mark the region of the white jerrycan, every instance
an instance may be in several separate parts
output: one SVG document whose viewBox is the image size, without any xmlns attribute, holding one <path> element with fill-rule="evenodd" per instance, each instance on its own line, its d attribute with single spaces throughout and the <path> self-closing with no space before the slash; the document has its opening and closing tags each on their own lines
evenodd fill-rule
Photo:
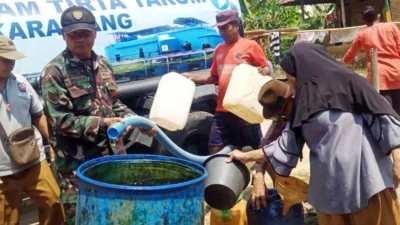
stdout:
<svg viewBox="0 0 400 225">
<path fill-rule="evenodd" d="M 262 123 L 264 119 L 262 112 L 262 107 L 258 101 L 258 95 L 261 88 L 264 84 L 273 79 L 269 76 L 264 76 L 259 73 L 257 68 L 246 64 L 239 64 L 233 71 L 223 102 L 223 107 L 227 110 L 241 118 L 246 121 L 252 124 Z"/>
<path fill-rule="evenodd" d="M 162 77 L 159 83 L 152 106 L 150 112 L 149 119 L 154 122 L 159 126 L 164 128 L 170 131 L 182 130 L 184 128 L 188 118 L 189 113 L 192 103 L 195 91 L 195 84 L 194 82 L 179 74 L 174 72 L 170 72 L 163 76 Z"/>
</svg>

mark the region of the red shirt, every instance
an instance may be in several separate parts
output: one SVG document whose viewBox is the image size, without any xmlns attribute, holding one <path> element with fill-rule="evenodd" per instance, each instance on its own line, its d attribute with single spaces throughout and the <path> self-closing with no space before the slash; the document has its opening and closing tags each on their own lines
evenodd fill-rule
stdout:
<svg viewBox="0 0 400 225">
<path fill-rule="evenodd" d="M 218 88 L 219 86 L 218 101 L 216 111 L 221 112 L 228 112 L 222 105 L 225 94 L 228 87 L 232 72 L 234 68 L 240 64 L 245 62 L 250 65 L 257 67 L 264 67 L 268 66 L 267 58 L 265 56 L 263 50 L 257 42 L 244 38 L 240 38 L 236 43 L 230 44 L 222 43 L 217 46 L 214 52 L 214 57 L 213 62 L 211 68 L 211 75 L 218 77 Z"/>
<path fill-rule="evenodd" d="M 344 57 L 343 62 L 346 64 L 350 63 L 355 57 L 358 51 L 362 48 L 366 55 L 368 72 L 367 79 L 371 84 L 371 74 L 370 65 L 371 63 L 370 48 L 377 48 L 379 73 L 379 80 L 380 90 L 400 89 L 400 32 L 397 26 L 391 23 L 381 23 L 366 28 L 358 33 L 354 40 L 352 45 Z"/>
</svg>

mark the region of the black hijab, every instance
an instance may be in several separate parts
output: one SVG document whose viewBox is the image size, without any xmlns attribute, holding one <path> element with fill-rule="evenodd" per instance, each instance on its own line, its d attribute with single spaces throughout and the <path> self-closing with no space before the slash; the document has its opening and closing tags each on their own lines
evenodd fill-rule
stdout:
<svg viewBox="0 0 400 225">
<path fill-rule="evenodd" d="M 339 62 L 328 53 L 324 46 L 315 44 L 305 43 L 299 43 L 292 46 L 280 64 L 283 70 L 296 78 L 295 103 L 290 121 L 293 130 L 297 133 L 302 130 L 299 128 L 313 115 L 318 112 L 326 110 L 337 110 L 345 112 L 360 113 L 367 113 L 377 115 L 391 115 L 399 120 L 398 115 L 387 101 L 362 77 L 346 67 L 340 62 Z"/>
</svg>

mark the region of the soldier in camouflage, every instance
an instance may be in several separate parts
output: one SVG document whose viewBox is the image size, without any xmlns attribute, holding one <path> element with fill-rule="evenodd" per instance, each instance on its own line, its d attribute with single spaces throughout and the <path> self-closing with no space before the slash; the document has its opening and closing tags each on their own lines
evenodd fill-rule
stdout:
<svg viewBox="0 0 400 225">
<path fill-rule="evenodd" d="M 50 141 L 57 154 L 56 161 L 60 177 L 61 199 L 64 203 L 67 219 L 67 224 L 75 224 L 75 216 L 78 188 L 78 182 L 75 171 L 79 165 L 87 160 L 111 154 L 125 154 L 125 150 L 121 139 L 114 141 L 109 140 L 106 134 L 107 128 L 117 122 L 123 121 L 123 117 L 135 114 L 117 98 L 117 86 L 113 76 L 113 69 L 104 56 L 97 55 L 92 50 L 96 36 L 96 24 L 94 15 L 86 8 L 73 6 L 65 10 L 61 17 L 62 32 L 68 48 L 57 56 L 45 67 L 41 77 L 41 86 L 45 103 L 45 112 L 48 118 L 50 130 Z M 141 130 L 145 134 L 155 136 L 157 130 L 153 129 L 148 132 Z"/>
</svg>

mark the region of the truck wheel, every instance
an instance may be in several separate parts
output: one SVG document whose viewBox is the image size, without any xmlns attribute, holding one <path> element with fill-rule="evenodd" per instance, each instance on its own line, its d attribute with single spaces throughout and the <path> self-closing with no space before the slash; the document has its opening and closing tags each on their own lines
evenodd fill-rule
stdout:
<svg viewBox="0 0 400 225">
<path fill-rule="evenodd" d="M 193 154 L 202 156 L 209 155 L 208 144 L 211 127 L 213 120 L 213 115 L 209 113 L 201 111 L 190 112 L 185 128 L 181 130 L 173 132 L 164 130 L 165 134 L 177 145 L 188 152 Z M 172 156 L 164 146 L 157 142 L 156 141 L 155 152 L 156 154 Z"/>
</svg>

